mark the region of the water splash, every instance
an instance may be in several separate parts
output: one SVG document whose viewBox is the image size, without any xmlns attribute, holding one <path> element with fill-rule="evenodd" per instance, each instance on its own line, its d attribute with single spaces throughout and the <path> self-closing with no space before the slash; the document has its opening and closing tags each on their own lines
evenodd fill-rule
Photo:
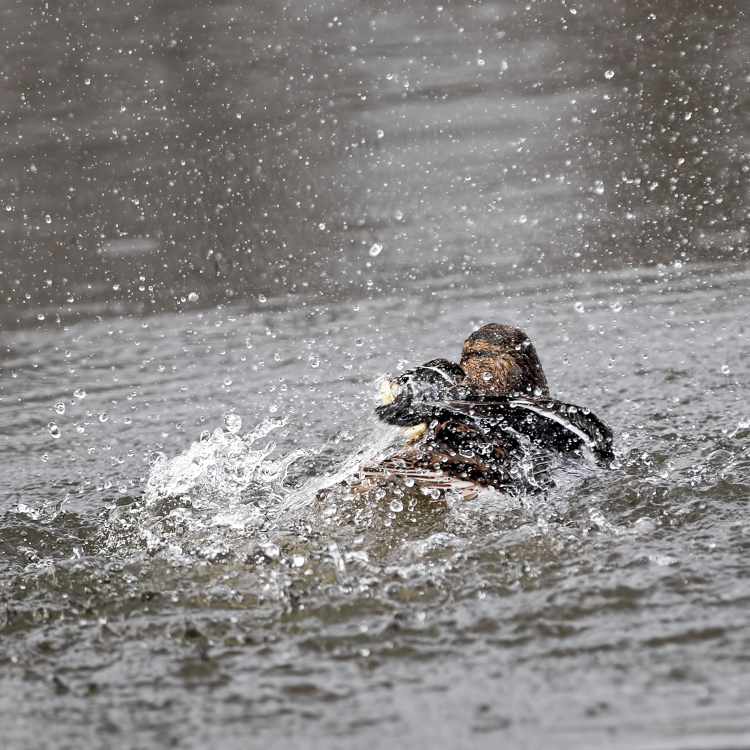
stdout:
<svg viewBox="0 0 750 750">
<path fill-rule="evenodd" d="M 217 427 L 212 434 L 204 430 L 199 441 L 193 443 L 188 450 L 171 459 L 161 452 L 154 454 L 143 498 L 147 507 L 171 498 L 180 498 L 189 502 L 195 508 L 200 508 L 207 504 L 218 507 L 226 507 L 260 498 L 266 499 L 281 496 L 283 485 L 289 466 L 306 452 L 297 450 L 275 461 L 268 458 L 276 447 L 273 441 L 258 449 L 252 447 L 256 441 L 287 422 L 284 418 L 267 418 L 254 430 L 240 437 L 232 428 L 229 432 Z"/>
</svg>

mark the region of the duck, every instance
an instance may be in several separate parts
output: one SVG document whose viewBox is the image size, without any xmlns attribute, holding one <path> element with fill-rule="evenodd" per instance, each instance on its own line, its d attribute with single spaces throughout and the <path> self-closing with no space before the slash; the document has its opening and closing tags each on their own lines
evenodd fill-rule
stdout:
<svg viewBox="0 0 750 750">
<path fill-rule="evenodd" d="M 403 482 L 408 486 L 418 484 L 423 493 L 435 500 L 449 496 L 472 500 L 482 489 L 491 487 L 500 490 L 543 489 L 547 480 L 544 468 L 553 454 L 579 459 L 588 457 L 601 467 L 610 467 L 615 459 L 612 430 L 589 409 L 552 398 L 539 356 L 527 334 L 512 326 L 490 323 L 473 332 L 463 344 L 459 364 L 439 357 L 394 377 L 386 375 L 380 379 L 381 403 L 374 411 L 381 422 L 402 428 L 408 441 L 402 448 L 382 460 L 362 466 L 358 477 L 366 484 Z"/>
</svg>

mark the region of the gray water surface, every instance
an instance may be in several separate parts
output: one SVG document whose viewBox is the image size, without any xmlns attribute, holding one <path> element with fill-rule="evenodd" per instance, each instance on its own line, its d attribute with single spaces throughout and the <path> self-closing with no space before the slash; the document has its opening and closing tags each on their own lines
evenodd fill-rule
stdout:
<svg viewBox="0 0 750 750">
<path fill-rule="evenodd" d="M 286 747 L 742 748 L 750 745 L 748 512 L 750 414 L 743 394 L 750 381 L 748 222 L 750 25 L 742 3 L 638 2 L 228 4 L 121 2 L 3 4 L 0 267 L 2 365 L 0 371 L 0 707 L 4 746 L 13 748 Z M 618 461 L 610 471 L 579 463 L 555 468 L 555 487 L 543 495 L 489 492 L 467 503 L 432 503 L 417 493 L 397 511 L 387 497 L 366 501 L 329 488 L 364 461 L 385 454 L 404 437 L 375 423 L 376 378 L 439 356 L 457 359 L 465 336 L 488 321 L 520 326 L 536 345 L 555 396 L 589 407 L 614 428 Z"/>
</svg>

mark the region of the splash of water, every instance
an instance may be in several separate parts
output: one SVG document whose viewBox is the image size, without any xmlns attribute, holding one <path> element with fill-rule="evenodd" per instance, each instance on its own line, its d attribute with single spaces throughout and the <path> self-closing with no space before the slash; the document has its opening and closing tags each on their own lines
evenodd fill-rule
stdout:
<svg viewBox="0 0 750 750">
<path fill-rule="evenodd" d="M 198 509 L 210 507 L 215 510 L 226 509 L 249 503 L 253 500 L 263 499 L 267 500 L 280 499 L 284 491 L 283 483 L 290 465 L 306 452 L 298 449 L 276 460 L 268 458 L 275 449 L 275 443 L 271 441 L 261 448 L 254 448 L 255 442 L 286 423 L 285 419 L 270 417 L 244 436 L 217 427 L 212 434 L 204 430 L 199 441 L 193 443 L 188 450 L 171 459 L 161 452 L 154 455 L 143 498 L 146 507 L 158 506 L 162 501 L 178 498 Z"/>
</svg>

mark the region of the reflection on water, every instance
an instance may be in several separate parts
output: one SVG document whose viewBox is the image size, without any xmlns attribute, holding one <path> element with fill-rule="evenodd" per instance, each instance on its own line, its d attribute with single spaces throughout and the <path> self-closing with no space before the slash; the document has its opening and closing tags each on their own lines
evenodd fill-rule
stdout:
<svg viewBox="0 0 750 750">
<path fill-rule="evenodd" d="M 716 4 L 671 0 L 492 2 L 277 2 L 42 0 L 1 4 L 0 267 L 2 366 L 0 370 L 0 714 L 7 747 L 393 747 L 408 743 L 417 747 L 737 747 L 749 745 L 747 650 L 749 449 L 748 242 L 748 17 L 739 0 Z M 486 493 L 470 503 L 431 503 L 416 493 L 392 507 L 388 498 L 346 496 L 335 484 L 356 467 L 401 439 L 372 420 L 376 377 L 438 356 L 457 357 L 467 333 L 490 321 L 519 325 L 536 344 L 555 396 L 589 406 L 614 427 L 620 467 L 608 472 L 565 467 L 545 495 Z"/>
<path fill-rule="evenodd" d="M 1 290 L 9 304 L 4 325 L 28 319 L 35 306 L 69 317 L 87 302 L 150 309 L 184 307 L 190 291 L 206 302 L 318 290 L 324 295 L 377 293 L 411 278 L 480 270 L 501 278 L 523 274 L 745 253 L 747 209 L 748 21 L 738 1 L 716 6 L 699 2 L 477 3 L 228 4 L 179 2 L 81 3 L 46 1 L 13 5 L 4 11 L 2 189 L 4 206 Z M 368 266 L 367 248 L 382 242 L 385 262 Z"/>
</svg>

